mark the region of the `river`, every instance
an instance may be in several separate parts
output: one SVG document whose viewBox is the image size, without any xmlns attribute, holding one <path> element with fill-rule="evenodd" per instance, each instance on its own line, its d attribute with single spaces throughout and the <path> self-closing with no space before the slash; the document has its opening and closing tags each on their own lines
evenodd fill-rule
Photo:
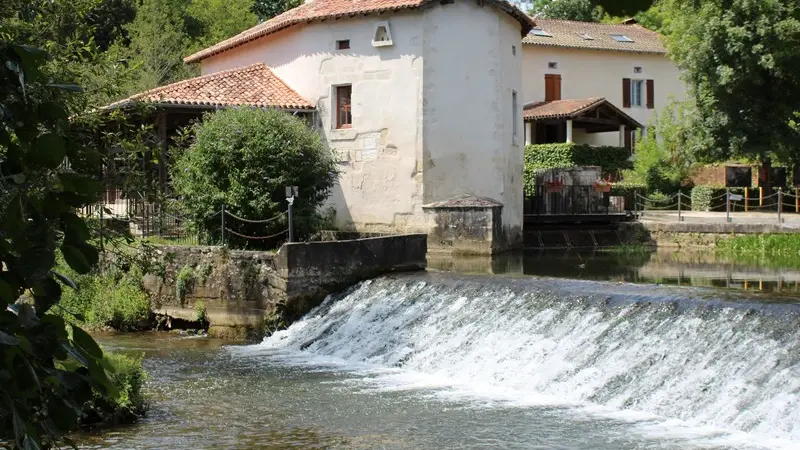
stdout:
<svg viewBox="0 0 800 450">
<path fill-rule="evenodd" d="M 256 345 L 240 345 L 202 338 L 168 334 L 100 335 L 106 349 L 144 355 L 152 408 L 138 425 L 80 436 L 81 448 L 116 449 L 571 449 L 655 449 L 800 448 L 800 308 L 794 296 L 791 271 L 777 273 L 780 289 L 763 289 L 764 279 L 775 276 L 771 269 L 760 273 L 762 293 L 742 288 L 736 278 L 744 268 L 726 265 L 689 274 L 697 262 L 686 263 L 680 281 L 665 283 L 629 282 L 632 266 L 646 268 L 651 259 L 620 268 L 597 255 L 565 256 L 561 275 L 552 263 L 541 270 L 554 276 L 534 276 L 529 274 L 552 258 L 528 254 L 518 271 L 514 262 L 496 263 L 506 268 L 507 276 L 437 272 L 388 276 L 363 283 L 329 300 L 301 321 Z M 724 273 L 729 288 L 686 287 L 693 279 L 708 286 L 703 275 Z"/>
</svg>

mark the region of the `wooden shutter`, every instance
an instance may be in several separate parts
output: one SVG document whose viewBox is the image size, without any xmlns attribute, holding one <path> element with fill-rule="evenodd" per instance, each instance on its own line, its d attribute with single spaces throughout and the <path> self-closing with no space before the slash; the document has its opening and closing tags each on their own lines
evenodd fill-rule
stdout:
<svg viewBox="0 0 800 450">
<path fill-rule="evenodd" d="M 654 109 L 654 80 L 650 79 L 646 81 L 647 98 L 646 103 L 647 109 Z"/>
<path fill-rule="evenodd" d="M 561 75 L 554 75 L 554 100 L 561 100 Z"/>
<path fill-rule="evenodd" d="M 623 78 L 623 108 L 631 108 L 631 79 L 627 78 Z"/>
<path fill-rule="evenodd" d="M 545 74 L 545 101 L 552 101 L 554 96 L 554 80 L 550 74 Z"/>
</svg>

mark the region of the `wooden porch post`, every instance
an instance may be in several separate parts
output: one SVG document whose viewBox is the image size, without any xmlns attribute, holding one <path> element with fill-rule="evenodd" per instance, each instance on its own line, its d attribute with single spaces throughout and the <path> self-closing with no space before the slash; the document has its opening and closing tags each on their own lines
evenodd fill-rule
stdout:
<svg viewBox="0 0 800 450">
<path fill-rule="evenodd" d="M 568 143 L 572 143 L 573 141 L 573 121 L 569 118 L 566 122 L 566 142 Z"/>
<path fill-rule="evenodd" d="M 525 145 L 531 145 L 533 142 L 533 122 L 525 122 Z"/>
<path fill-rule="evenodd" d="M 626 130 L 626 126 L 623 124 L 619 126 L 619 145 L 620 147 L 624 147 L 626 142 L 625 138 Z"/>
</svg>

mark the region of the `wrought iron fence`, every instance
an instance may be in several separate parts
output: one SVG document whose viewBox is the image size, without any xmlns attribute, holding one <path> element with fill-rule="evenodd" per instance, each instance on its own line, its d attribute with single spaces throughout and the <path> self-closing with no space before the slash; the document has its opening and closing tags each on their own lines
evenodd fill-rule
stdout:
<svg viewBox="0 0 800 450">
<path fill-rule="evenodd" d="M 534 195 L 526 196 L 524 202 L 524 214 L 529 215 L 596 215 L 623 214 L 633 209 L 636 191 L 630 191 L 617 195 L 611 192 L 611 186 L 581 185 L 562 185 L 556 186 L 542 185 L 536 187 Z"/>
</svg>

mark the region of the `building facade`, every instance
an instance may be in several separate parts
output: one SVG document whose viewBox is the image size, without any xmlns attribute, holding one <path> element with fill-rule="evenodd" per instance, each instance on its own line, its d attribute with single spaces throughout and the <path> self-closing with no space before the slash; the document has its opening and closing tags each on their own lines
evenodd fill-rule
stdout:
<svg viewBox="0 0 800 450">
<path fill-rule="evenodd" d="M 682 100 L 685 96 L 685 88 L 679 78 L 679 69 L 668 57 L 660 35 L 634 23 L 614 25 L 549 19 L 536 19 L 536 26 L 523 40 L 523 97 L 526 105 L 541 102 L 568 100 L 578 103 L 582 101 L 603 98 L 634 121 L 644 126 L 650 124 L 654 115 L 674 100 Z M 587 132 L 582 127 L 572 130 L 573 142 L 594 145 L 634 145 L 628 128 L 621 141 L 619 131 L 607 132 Z M 534 142 L 543 140 L 541 125 L 537 136 L 534 122 L 526 122 L 527 142 Z M 548 130 L 551 139 L 565 140 L 566 131 Z"/>
<path fill-rule="evenodd" d="M 515 247 L 522 242 L 523 123 L 521 115 L 522 81 L 521 39 L 533 25 L 531 19 L 507 2 L 458 0 L 441 2 L 330 1 L 313 0 L 235 37 L 186 58 L 189 63 L 200 63 L 202 76 L 262 63 L 317 109 L 316 124 L 338 160 L 341 176 L 328 203 L 335 208 L 338 227 L 370 232 L 421 232 L 435 226 L 435 219 L 424 206 L 466 196 L 492 200 L 502 205 L 499 221 L 501 231 L 494 236 L 495 247 Z"/>
</svg>

